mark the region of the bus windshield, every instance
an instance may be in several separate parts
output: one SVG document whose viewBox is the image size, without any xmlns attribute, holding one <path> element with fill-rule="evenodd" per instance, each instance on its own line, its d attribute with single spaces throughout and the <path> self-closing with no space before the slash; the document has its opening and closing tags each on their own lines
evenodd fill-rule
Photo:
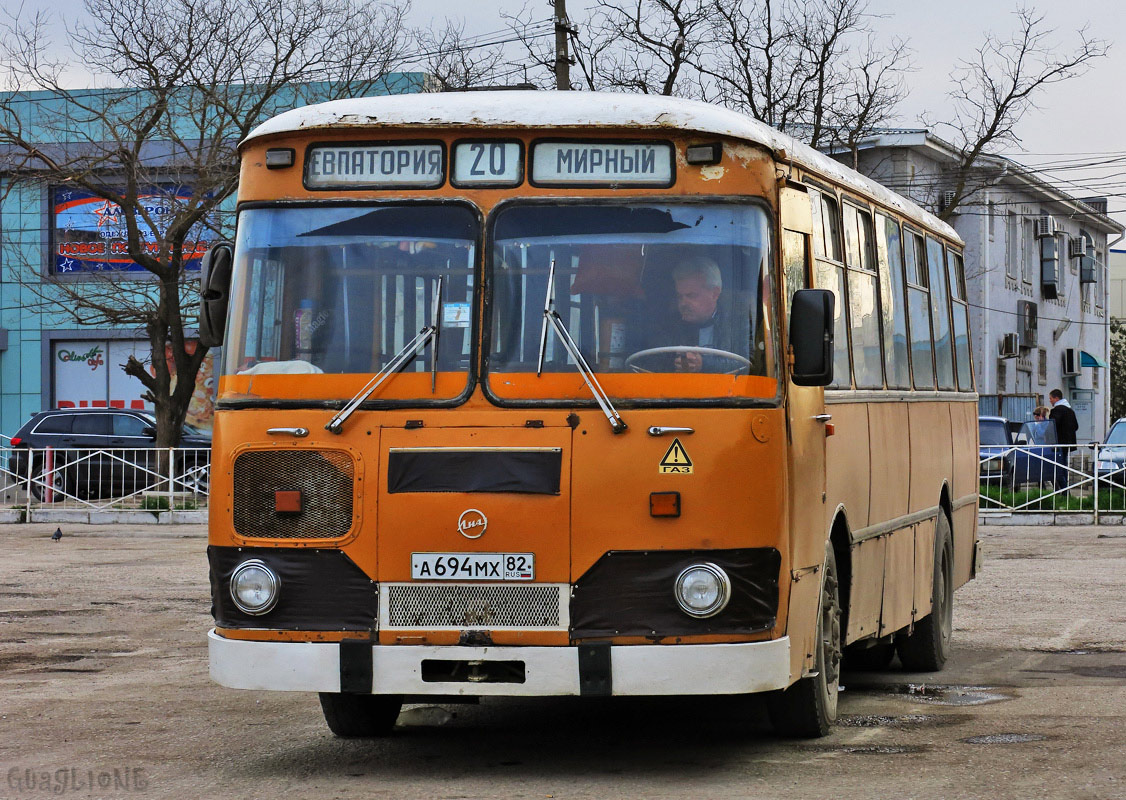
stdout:
<svg viewBox="0 0 1126 800">
<path fill-rule="evenodd" d="M 554 307 L 578 348 L 611 395 L 634 398 L 732 395 L 773 396 L 776 390 L 769 287 L 770 232 L 766 212 L 752 204 L 630 202 L 626 203 L 512 204 L 495 212 L 492 264 L 492 307 L 489 387 L 499 397 L 582 397 L 585 390 L 573 377 L 574 363 L 553 330 L 548 331 L 542 369 L 546 380 L 536 380 L 548 276 L 555 266 Z"/>
<path fill-rule="evenodd" d="M 380 205 L 255 207 L 240 212 L 232 293 L 231 331 L 223 368 L 226 375 L 325 373 L 373 374 L 388 364 L 424 327 L 431 324 L 433 295 L 437 279 L 442 278 L 441 318 L 442 330 L 437 357 L 439 371 L 465 373 L 465 379 L 442 382 L 439 394 L 449 397 L 465 389 L 470 363 L 473 272 L 479 228 L 478 216 L 468 206 L 453 204 L 384 204 Z M 427 347 L 406 368 L 405 372 L 429 372 L 434 353 Z M 430 396 L 428 380 L 423 394 Z"/>
</svg>

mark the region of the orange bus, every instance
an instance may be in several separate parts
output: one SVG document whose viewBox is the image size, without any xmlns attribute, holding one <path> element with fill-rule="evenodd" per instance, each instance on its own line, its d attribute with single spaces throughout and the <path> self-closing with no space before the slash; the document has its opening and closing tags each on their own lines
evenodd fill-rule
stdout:
<svg viewBox="0 0 1126 800">
<path fill-rule="evenodd" d="M 339 736 L 375 736 L 390 731 L 404 702 L 482 696 L 768 694 L 771 719 L 784 735 L 824 735 L 836 717 L 841 655 L 881 666 L 897 656 L 909 670 L 940 670 L 950 648 L 952 591 L 974 575 L 976 560 L 976 406 L 961 242 L 953 229 L 916 206 L 807 147 L 738 113 L 687 100 L 597 93 L 499 92 L 352 99 L 292 110 L 265 122 L 242 142 L 237 235 L 205 259 L 201 339 L 224 348 L 214 428 L 208 549 L 215 625 L 209 636 L 211 678 L 231 688 L 318 692 L 328 726 Z"/>
</svg>

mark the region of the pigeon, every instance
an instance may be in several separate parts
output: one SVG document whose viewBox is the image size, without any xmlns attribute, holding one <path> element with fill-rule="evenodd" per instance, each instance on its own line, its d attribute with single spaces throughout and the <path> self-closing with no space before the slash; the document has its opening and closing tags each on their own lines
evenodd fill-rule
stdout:
<svg viewBox="0 0 1126 800">
<path fill-rule="evenodd" d="M 61 528 L 57 528 L 53 535 L 51 537 L 52 541 L 58 542 L 62 537 L 62 533 Z"/>
</svg>

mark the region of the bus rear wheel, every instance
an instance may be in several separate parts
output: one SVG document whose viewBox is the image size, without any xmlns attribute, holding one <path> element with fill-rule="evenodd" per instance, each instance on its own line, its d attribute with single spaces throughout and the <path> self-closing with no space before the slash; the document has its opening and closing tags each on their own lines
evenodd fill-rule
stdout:
<svg viewBox="0 0 1126 800">
<path fill-rule="evenodd" d="M 813 675 L 799 680 L 787 689 L 772 693 L 768 698 L 768 712 L 776 731 L 784 736 L 806 738 L 826 736 L 837 718 L 840 667 L 842 650 L 841 617 L 837 568 L 833 549 L 828 545 L 824 565 L 816 637 L 817 644 Z"/>
<path fill-rule="evenodd" d="M 940 512 L 936 525 L 934 562 L 932 584 L 932 606 L 931 613 L 915 624 L 911 633 L 897 639 L 897 651 L 904 668 L 908 671 L 919 672 L 934 672 L 942 669 L 950 652 L 952 629 L 953 583 L 953 550 L 950 523 L 945 514 Z"/>
<path fill-rule="evenodd" d="M 325 720 L 333 734 L 342 738 L 367 738 L 384 736 L 390 733 L 399 715 L 402 705 L 402 698 L 397 696 L 321 692 L 319 696 Z"/>
</svg>

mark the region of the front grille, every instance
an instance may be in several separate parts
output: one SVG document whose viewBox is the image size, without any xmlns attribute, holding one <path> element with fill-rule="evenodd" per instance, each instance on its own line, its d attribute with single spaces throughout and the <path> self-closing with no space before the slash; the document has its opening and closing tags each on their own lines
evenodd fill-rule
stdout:
<svg viewBox="0 0 1126 800">
<path fill-rule="evenodd" d="M 286 539 L 333 539 L 345 536 L 352 526 L 354 485 L 354 462 L 346 452 L 331 450 L 287 450 L 283 451 L 248 451 L 239 455 L 234 464 L 234 526 L 237 533 L 246 538 Z M 275 491 L 301 491 L 301 511 L 297 513 L 278 513 L 275 509 Z"/>
<path fill-rule="evenodd" d="M 541 584 L 529 585 L 480 585 L 384 584 L 381 588 L 384 595 L 380 607 L 385 616 L 380 627 L 417 629 L 478 627 L 491 628 L 547 628 L 558 629 L 566 627 L 565 586 Z"/>
</svg>

